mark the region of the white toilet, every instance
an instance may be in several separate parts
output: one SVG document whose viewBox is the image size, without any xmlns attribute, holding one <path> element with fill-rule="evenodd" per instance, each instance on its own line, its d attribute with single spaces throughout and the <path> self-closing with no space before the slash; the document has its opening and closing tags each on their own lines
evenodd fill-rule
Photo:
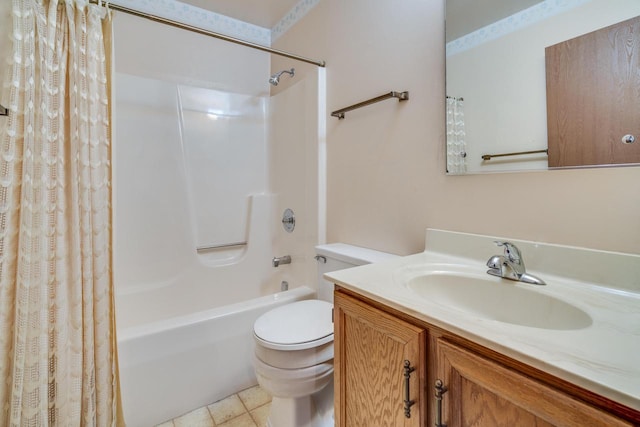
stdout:
<svg viewBox="0 0 640 427">
<path fill-rule="evenodd" d="M 255 351 L 254 366 L 259 385 L 273 397 L 268 422 L 268 427 L 326 427 L 334 425 L 333 412 L 333 284 L 323 279 L 323 273 L 384 260 L 396 256 L 390 254 L 340 243 L 316 246 L 318 265 L 318 299 L 300 301 L 275 308 L 259 317 L 254 324 Z"/>
</svg>

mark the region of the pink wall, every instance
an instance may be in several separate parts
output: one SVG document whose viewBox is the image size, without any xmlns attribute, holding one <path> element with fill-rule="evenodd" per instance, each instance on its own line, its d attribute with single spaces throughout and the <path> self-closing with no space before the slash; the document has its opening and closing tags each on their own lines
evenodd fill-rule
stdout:
<svg viewBox="0 0 640 427">
<path fill-rule="evenodd" d="M 424 230 L 428 227 L 587 247 L 605 250 L 640 253 L 640 167 L 530 172 L 461 176 L 446 176 L 444 169 L 444 1 L 404 0 L 400 2 L 377 0 L 323 0 L 275 43 L 274 47 L 327 61 L 327 116 L 334 110 L 392 90 L 409 90 L 411 99 L 405 103 L 389 100 L 348 114 L 346 120 L 327 118 L 327 173 L 328 179 L 327 242 L 340 241 L 400 254 L 418 252 L 424 248 Z M 283 69 L 285 62 L 274 56 L 271 70 Z M 295 71 L 301 73 L 313 66 L 299 65 Z"/>
</svg>

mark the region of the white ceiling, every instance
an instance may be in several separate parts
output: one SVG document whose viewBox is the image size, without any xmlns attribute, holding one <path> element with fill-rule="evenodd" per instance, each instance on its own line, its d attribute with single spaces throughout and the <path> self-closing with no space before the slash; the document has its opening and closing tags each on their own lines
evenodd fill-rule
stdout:
<svg viewBox="0 0 640 427">
<path fill-rule="evenodd" d="M 299 0 L 178 0 L 184 3 L 204 9 L 249 23 L 265 28 L 271 29 L 297 4 Z"/>
</svg>

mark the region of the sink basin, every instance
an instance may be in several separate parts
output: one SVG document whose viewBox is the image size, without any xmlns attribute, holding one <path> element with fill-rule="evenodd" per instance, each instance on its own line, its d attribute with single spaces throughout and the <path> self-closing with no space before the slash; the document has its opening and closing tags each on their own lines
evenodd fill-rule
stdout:
<svg viewBox="0 0 640 427">
<path fill-rule="evenodd" d="M 439 272 L 417 275 L 406 282 L 407 287 L 420 297 L 441 305 L 456 309 L 481 318 L 528 327 L 558 330 L 572 330 L 585 328 L 591 325 L 592 319 L 587 313 L 572 305 L 554 297 L 528 288 L 536 286 L 499 278 L 459 272 Z"/>
</svg>

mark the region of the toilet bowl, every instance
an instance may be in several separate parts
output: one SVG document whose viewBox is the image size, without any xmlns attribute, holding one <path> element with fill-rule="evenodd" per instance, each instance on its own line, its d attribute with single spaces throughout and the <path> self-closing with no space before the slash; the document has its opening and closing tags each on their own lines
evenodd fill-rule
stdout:
<svg viewBox="0 0 640 427">
<path fill-rule="evenodd" d="M 259 385 L 273 397 L 267 425 L 271 427 L 333 427 L 333 285 L 322 278 L 323 273 L 388 259 L 394 255 L 343 244 L 331 244 L 316 247 L 318 266 L 318 299 L 300 301 L 278 307 L 260 316 L 254 324 L 254 337 L 255 345 L 254 368 Z"/>
<path fill-rule="evenodd" d="M 259 376 L 260 383 L 264 388 L 269 390 L 274 397 L 289 398 L 297 398 L 303 396 L 308 396 L 321 390 L 331 381 L 333 372 L 333 365 L 332 361 L 311 366 L 305 368 L 291 369 L 276 368 L 265 363 L 256 357 L 254 361 L 255 365 L 255 369 Z"/>
</svg>

